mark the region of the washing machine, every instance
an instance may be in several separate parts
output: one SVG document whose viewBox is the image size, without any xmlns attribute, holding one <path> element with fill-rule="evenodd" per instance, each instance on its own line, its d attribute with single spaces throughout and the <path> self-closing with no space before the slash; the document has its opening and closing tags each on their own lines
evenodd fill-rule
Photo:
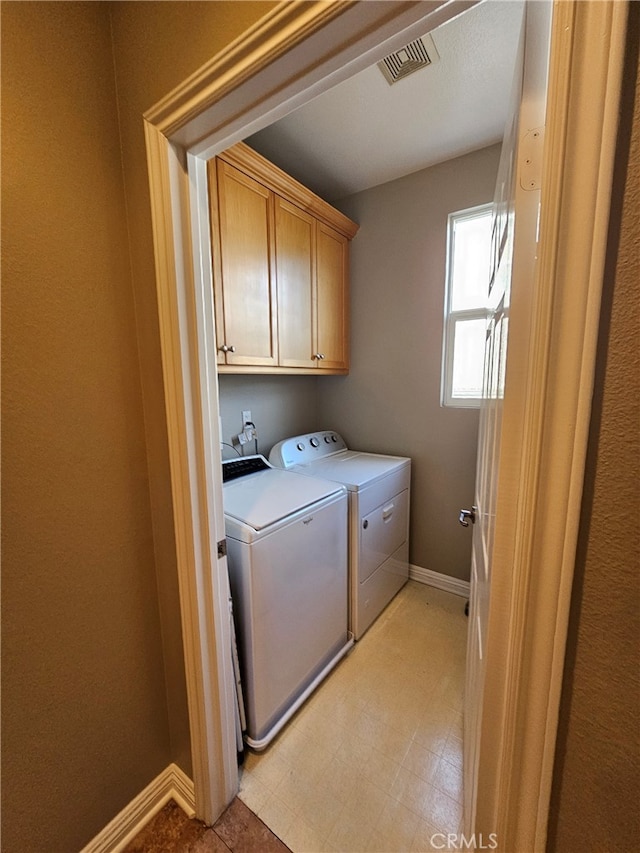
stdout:
<svg viewBox="0 0 640 853">
<path fill-rule="evenodd" d="M 246 715 L 245 742 L 254 749 L 264 749 L 308 696 L 354 644 L 348 628 L 348 500 L 346 488 L 334 481 L 327 481 L 272 467 L 263 456 L 256 455 L 223 462 L 223 495 L 228 568 L 240 664 L 240 676 Z"/>
<path fill-rule="evenodd" d="M 294 436 L 277 443 L 270 452 L 269 461 L 274 465 L 286 470 L 341 483 L 347 488 L 349 497 L 349 565 L 350 587 L 349 626 L 356 640 L 361 637 L 409 578 L 409 522 L 411 458 L 385 455 L 350 450 L 341 436 L 333 431 L 321 431 L 311 434 Z"/>
</svg>

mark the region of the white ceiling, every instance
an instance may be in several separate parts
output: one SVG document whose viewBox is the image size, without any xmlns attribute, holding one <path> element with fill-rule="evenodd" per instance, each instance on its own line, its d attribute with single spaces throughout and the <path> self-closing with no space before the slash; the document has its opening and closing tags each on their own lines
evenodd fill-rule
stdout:
<svg viewBox="0 0 640 853">
<path fill-rule="evenodd" d="M 247 138 L 247 143 L 329 202 L 501 141 L 511 89 L 523 4 L 517 0 L 487 0 L 430 33 L 441 59 L 390 86 L 376 64 L 345 81 L 274 124 Z"/>
</svg>

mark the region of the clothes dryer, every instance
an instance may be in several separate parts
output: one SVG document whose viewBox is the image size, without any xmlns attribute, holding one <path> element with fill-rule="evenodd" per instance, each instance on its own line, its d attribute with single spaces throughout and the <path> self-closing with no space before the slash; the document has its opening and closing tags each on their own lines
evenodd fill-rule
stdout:
<svg viewBox="0 0 640 853">
<path fill-rule="evenodd" d="M 347 488 L 349 496 L 349 547 L 350 629 L 356 640 L 361 637 L 408 579 L 410 484 L 411 458 L 350 450 L 341 436 L 333 431 L 320 431 L 283 440 L 272 448 L 269 459 L 272 464 L 290 471 L 341 483 Z"/>
</svg>

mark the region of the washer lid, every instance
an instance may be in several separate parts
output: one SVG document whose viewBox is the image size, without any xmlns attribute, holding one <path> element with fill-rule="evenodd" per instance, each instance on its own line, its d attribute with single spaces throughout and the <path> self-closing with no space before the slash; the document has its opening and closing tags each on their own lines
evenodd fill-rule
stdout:
<svg viewBox="0 0 640 853">
<path fill-rule="evenodd" d="M 409 458 L 346 450 L 324 458 L 316 460 L 310 463 L 296 465 L 294 470 L 303 473 L 336 481 L 345 485 L 351 491 L 357 490 L 383 477 L 402 466 L 411 464 Z"/>
<path fill-rule="evenodd" d="M 264 529 L 290 515 L 330 496 L 345 491 L 338 483 L 313 478 L 282 469 L 268 469 L 227 482 L 223 488 L 223 499 L 225 515 L 258 531 Z"/>
</svg>

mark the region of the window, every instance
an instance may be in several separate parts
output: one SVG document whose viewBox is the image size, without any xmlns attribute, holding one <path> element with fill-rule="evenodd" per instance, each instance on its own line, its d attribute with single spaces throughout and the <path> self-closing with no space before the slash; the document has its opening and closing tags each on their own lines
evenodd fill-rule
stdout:
<svg viewBox="0 0 640 853">
<path fill-rule="evenodd" d="M 450 214 L 448 218 L 447 259 L 441 400 L 443 406 L 478 407 L 481 400 L 487 313 L 487 300 L 489 279 L 492 205 L 484 205 Z"/>
</svg>

